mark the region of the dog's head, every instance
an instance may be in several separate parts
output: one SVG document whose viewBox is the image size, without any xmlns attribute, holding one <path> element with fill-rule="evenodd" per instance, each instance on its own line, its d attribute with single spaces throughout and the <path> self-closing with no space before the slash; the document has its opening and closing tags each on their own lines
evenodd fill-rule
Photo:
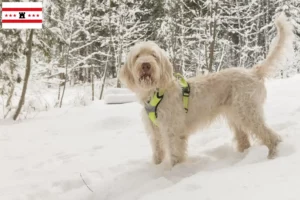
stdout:
<svg viewBox="0 0 300 200">
<path fill-rule="evenodd" d="M 156 88 L 165 88 L 168 83 L 172 80 L 173 69 L 171 64 L 167 56 L 165 51 L 159 47 L 156 43 L 149 41 L 145 42 L 141 42 L 133 46 L 130 50 L 128 54 L 127 59 L 125 63 L 120 70 L 120 74 L 119 75 L 121 82 L 125 84 L 128 88 L 135 92 L 139 90 L 150 90 Z"/>
</svg>

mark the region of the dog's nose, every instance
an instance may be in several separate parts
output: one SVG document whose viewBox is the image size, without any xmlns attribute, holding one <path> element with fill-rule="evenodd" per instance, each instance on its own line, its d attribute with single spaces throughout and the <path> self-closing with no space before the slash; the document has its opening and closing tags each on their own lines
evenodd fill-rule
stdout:
<svg viewBox="0 0 300 200">
<path fill-rule="evenodd" d="M 142 62 L 142 67 L 143 71 L 147 72 L 148 71 L 150 70 L 151 66 L 151 64 L 147 62 L 143 63 Z"/>
</svg>

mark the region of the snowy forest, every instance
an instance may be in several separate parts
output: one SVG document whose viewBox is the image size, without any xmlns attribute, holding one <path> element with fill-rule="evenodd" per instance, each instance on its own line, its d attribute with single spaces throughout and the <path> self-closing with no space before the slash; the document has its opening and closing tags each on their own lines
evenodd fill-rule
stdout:
<svg viewBox="0 0 300 200">
<path fill-rule="evenodd" d="M 288 66 L 284 66 L 276 72 L 276 78 L 288 78 L 300 72 L 300 0 L 226 0 L 222 1 L 214 0 L 43 0 L 43 29 L 32 30 L 18 29 L 0 29 L 0 119 L 34 117 L 36 112 L 66 105 L 85 105 L 94 100 L 103 99 L 103 93 L 107 87 L 123 87 L 118 79 L 118 71 L 124 62 L 129 48 L 138 41 L 145 40 L 153 40 L 166 50 L 175 70 L 187 77 L 214 72 L 231 67 L 242 67 L 249 68 L 265 58 L 269 47 L 276 34 L 274 19 L 277 13 L 284 12 L 289 18 L 294 27 L 295 38 L 293 58 Z M 20 104 L 24 107 L 19 110 Z"/>
</svg>

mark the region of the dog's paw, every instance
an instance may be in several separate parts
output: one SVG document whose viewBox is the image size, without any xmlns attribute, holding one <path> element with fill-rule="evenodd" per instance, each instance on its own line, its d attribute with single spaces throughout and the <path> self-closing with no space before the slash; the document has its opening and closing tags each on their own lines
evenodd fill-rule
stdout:
<svg viewBox="0 0 300 200">
<path fill-rule="evenodd" d="M 273 158 L 277 157 L 278 153 L 278 147 L 279 143 L 283 142 L 282 138 L 279 136 L 278 135 L 275 141 L 274 141 L 272 146 L 268 148 L 270 149 L 269 150 L 268 159 L 275 159 Z"/>
<path fill-rule="evenodd" d="M 272 159 L 276 158 L 278 154 L 278 150 L 275 148 L 276 149 L 269 150 L 268 159 Z"/>
<path fill-rule="evenodd" d="M 153 158 L 152 159 L 154 164 L 157 165 L 161 164 L 163 160 L 163 157 L 159 155 L 153 155 Z"/>
<path fill-rule="evenodd" d="M 172 167 L 173 167 L 178 164 L 184 162 L 185 158 L 184 157 L 180 157 L 173 155 L 171 157 L 171 163 Z"/>
<path fill-rule="evenodd" d="M 158 165 L 162 163 L 162 159 L 153 159 L 153 163 L 156 165 Z"/>
<path fill-rule="evenodd" d="M 278 155 L 278 151 L 277 144 L 276 146 L 270 149 L 269 148 L 268 159 L 273 159 L 277 157 Z"/>
</svg>

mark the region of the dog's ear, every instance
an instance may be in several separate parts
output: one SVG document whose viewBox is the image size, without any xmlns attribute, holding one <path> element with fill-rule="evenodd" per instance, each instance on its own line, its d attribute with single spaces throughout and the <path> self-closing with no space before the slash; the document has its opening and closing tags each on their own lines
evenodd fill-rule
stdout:
<svg viewBox="0 0 300 200">
<path fill-rule="evenodd" d="M 166 53 L 163 49 L 160 50 L 161 58 L 161 71 L 159 85 L 160 88 L 165 88 L 168 83 L 172 80 L 173 74 L 173 67 Z"/>
<path fill-rule="evenodd" d="M 131 90 L 134 91 L 135 87 L 135 83 L 133 75 L 131 71 L 128 67 L 128 63 L 126 62 L 121 68 L 119 74 L 119 80 L 124 84 Z"/>
</svg>

